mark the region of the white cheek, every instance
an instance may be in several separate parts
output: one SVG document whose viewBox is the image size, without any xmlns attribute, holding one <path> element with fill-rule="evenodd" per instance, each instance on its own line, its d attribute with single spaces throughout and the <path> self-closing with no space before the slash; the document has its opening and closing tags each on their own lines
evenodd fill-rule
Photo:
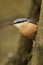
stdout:
<svg viewBox="0 0 43 65">
<path fill-rule="evenodd" d="M 19 27 L 23 25 L 23 23 L 18 23 L 20 24 L 16 24 L 13 26 L 18 27 Z"/>
<path fill-rule="evenodd" d="M 20 28 L 21 24 L 15 24 L 14 26 L 18 28 L 19 26 Z"/>
</svg>

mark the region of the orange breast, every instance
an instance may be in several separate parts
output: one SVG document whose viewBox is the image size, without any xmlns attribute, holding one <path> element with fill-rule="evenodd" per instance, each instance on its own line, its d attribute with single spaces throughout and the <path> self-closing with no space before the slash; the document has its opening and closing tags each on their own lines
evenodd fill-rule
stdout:
<svg viewBox="0 0 43 65">
<path fill-rule="evenodd" d="M 33 38 L 38 28 L 38 26 L 34 24 L 30 23 L 27 23 L 20 28 L 20 33 L 23 35 L 28 37 L 29 38 Z"/>
</svg>

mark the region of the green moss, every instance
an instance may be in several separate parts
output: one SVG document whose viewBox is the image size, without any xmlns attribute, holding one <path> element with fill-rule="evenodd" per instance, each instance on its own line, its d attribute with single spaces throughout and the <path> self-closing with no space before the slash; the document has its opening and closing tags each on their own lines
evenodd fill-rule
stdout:
<svg viewBox="0 0 43 65">
<path fill-rule="evenodd" d="M 32 58 L 32 53 L 30 53 L 26 55 L 26 59 L 29 60 Z"/>
</svg>

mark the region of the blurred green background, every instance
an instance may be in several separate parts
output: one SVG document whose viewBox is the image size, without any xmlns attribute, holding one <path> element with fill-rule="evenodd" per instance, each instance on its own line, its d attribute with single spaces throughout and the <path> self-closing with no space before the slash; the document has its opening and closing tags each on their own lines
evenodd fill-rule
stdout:
<svg viewBox="0 0 43 65">
<path fill-rule="evenodd" d="M 16 53 L 18 47 L 18 43 L 20 36 L 19 32 L 18 31 L 15 27 L 9 25 L 10 22 L 13 21 L 15 21 L 13 20 L 20 17 L 24 17 L 28 18 L 30 9 L 31 7 L 31 0 L 0 0 L 0 65 L 6 56 L 8 52 L 15 52 Z"/>
</svg>

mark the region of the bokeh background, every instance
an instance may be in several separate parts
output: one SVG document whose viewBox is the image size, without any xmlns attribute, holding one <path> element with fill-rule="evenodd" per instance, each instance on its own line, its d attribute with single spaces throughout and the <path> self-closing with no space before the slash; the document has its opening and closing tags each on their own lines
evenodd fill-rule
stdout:
<svg viewBox="0 0 43 65">
<path fill-rule="evenodd" d="M 2 63 L 4 59 L 7 55 L 7 53 L 12 52 L 16 52 L 17 50 L 18 44 L 19 38 L 20 40 L 20 35 L 18 31 L 13 25 L 11 27 L 9 24 L 10 22 L 15 20 L 15 19 L 20 17 L 24 17 L 28 18 L 30 9 L 32 5 L 31 2 L 31 0 L 0 0 L 0 65 Z"/>
</svg>

